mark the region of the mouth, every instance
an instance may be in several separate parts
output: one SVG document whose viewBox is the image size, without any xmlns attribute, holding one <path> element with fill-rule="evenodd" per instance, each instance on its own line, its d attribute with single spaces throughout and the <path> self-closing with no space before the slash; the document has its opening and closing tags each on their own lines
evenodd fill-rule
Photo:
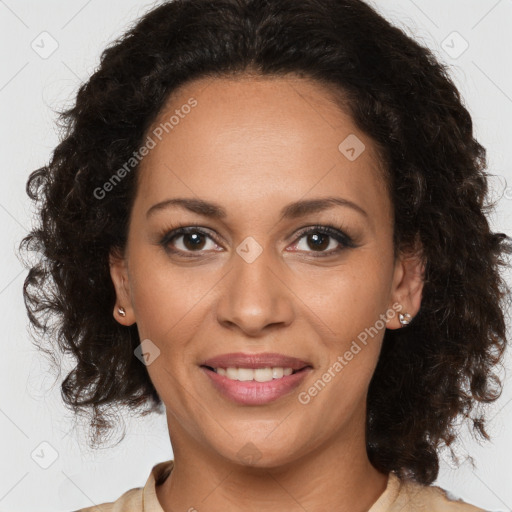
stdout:
<svg viewBox="0 0 512 512">
<path fill-rule="evenodd" d="M 312 364 L 296 358 L 282 355 L 269 353 L 261 354 L 249 354 L 237 353 L 218 356 L 203 362 L 200 367 L 214 387 L 224 398 L 241 405 L 263 405 L 276 400 L 292 392 L 313 369 Z"/>
<path fill-rule="evenodd" d="M 225 368 L 221 367 L 211 367 L 203 364 L 202 367 L 221 376 L 225 377 L 230 380 L 245 382 L 255 381 L 256 382 L 268 382 L 286 377 L 303 371 L 312 367 L 308 365 L 298 369 L 294 369 L 290 367 L 267 367 L 257 368 L 229 367 Z"/>
<path fill-rule="evenodd" d="M 207 369 L 231 380 L 244 381 L 269 382 L 275 379 L 280 379 L 294 374 L 312 366 L 309 362 L 294 357 L 276 353 L 261 353 L 257 354 L 245 353 L 231 353 L 217 356 L 202 362 L 201 366 Z"/>
</svg>

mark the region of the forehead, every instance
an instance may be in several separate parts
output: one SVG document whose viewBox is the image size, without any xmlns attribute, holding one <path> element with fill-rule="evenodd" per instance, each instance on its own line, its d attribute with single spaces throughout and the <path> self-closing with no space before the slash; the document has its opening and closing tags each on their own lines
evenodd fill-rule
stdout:
<svg viewBox="0 0 512 512">
<path fill-rule="evenodd" d="M 313 195 L 336 192 L 351 196 L 347 198 L 385 208 L 387 204 L 382 199 L 385 182 L 382 164 L 373 142 L 356 127 L 349 114 L 342 110 L 330 89 L 308 79 L 289 76 L 279 77 L 205 78 L 185 84 L 170 97 L 147 133 L 152 140 L 152 147 L 139 166 L 138 200 L 156 202 L 172 196 L 192 196 L 242 203 L 249 200 L 264 206 L 266 199 L 279 198 L 284 202 L 297 200 L 309 192 Z"/>
</svg>

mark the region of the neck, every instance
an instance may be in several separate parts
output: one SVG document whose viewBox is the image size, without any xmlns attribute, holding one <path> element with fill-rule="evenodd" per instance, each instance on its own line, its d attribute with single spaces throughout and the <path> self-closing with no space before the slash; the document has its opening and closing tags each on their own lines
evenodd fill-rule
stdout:
<svg viewBox="0 0 512 512">
<path fill-rule="evenodd" d="M 157 488 L 157 497 L 165 512 L 176 510 L 222 512 L 234 510 L 280 512 L 284 510 L 294 512 L 335 510 L 339 512 L 367 512 L 386 489 L 388 475 L 378 472 L 368 460 L 363 436 L 360 440 L 352 438 L 347 442 L 338 442 L 325 447 L 321 446 L 301 457 L 295 457 L 285 463 L 261 466 L 255 465 L 249 466 L 198 450 L 181 450 L 180 443 L 174 445 L 174 469 L 164 483 Z"/>
</svg>

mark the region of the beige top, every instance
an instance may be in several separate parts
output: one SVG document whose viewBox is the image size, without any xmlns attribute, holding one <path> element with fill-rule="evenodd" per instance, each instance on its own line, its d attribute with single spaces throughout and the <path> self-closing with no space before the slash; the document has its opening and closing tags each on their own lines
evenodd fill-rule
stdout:
<svg viewBox="0 0 512 512">
<path fill-rule="evenodd" d="M 410 482 L 402 482 L 392 471 L 389 475 L 387 487 L 368 512 L 486 512 L 484 510 L 458 500 L 441 488 L 436 486 L 424 486 Z M 116 501 L 81 509 L 75 512 L 164 512 L 157 498 L 155 487 L 163 482 L 172 471 L 173 460 L 157 463 L 152 469 L 144 488 L 134 488 L 125 492 Z"/>
</svg>

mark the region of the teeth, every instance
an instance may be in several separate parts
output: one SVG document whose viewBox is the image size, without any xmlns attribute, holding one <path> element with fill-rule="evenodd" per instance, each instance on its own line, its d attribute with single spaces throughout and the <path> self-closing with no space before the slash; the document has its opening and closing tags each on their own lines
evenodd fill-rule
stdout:
<svg viewBox="0 0 512 512">
<path fill-rule="evenodd" d="M 284 369 L 281 367 L 274 367 L 276 368 L 272 368 L 272 377 L 276 379 L 279 378 L 283 377 L 284 373 Z"/>
<path fill-rule="evenodd" d="M 293 368 L 274 367 L 270 367 L 254 369 L 244 368 L 237 368 L 231 367 L 226 369 L 222 368 L 216 368 L 213 370 L 220 375 L 225 376 L 231 380 L 246 381 L 268 382 L 277 379 L 293 374 Z"/>
</svg>

